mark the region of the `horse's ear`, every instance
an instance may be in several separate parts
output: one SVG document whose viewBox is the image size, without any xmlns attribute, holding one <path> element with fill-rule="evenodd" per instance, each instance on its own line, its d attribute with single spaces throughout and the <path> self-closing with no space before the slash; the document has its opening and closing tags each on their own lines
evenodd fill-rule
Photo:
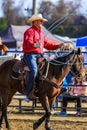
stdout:
<svg viewBox="0 0 87 130">
<path fill-rule="evenodd" d="M 81 55 L 80 54 L 82 53 L 80 48 L 77 49 L 77 54 Z"/>
</svg>

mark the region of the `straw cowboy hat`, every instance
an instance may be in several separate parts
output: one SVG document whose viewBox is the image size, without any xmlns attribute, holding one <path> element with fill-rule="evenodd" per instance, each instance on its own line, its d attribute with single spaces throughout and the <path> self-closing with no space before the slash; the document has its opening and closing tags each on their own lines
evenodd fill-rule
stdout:
<svg viewBox="0 0 87 130">
<path fill-rule="evenodd" d="M 38 20 L 42 20 L 44 22 L 49 21 L 47 19 L 43 18 L 42 14 L 34 14 L 36 15 L 32 15 L 32 17 L 27 20 L 27 23 L 32 23 L 34 21 Z"/>
</svg>

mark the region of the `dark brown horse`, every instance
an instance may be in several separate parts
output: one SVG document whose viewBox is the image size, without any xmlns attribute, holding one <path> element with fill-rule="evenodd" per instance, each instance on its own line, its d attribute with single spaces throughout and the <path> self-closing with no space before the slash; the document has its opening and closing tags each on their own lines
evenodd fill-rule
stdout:
<svg viewBox="0 0 87 130">
<path fill-rule="evenodd" d="M 74 76 L 77 76 L 78 78 L 82 76 L 81 74 L 81 70 L 83 67 L 83 59 L 82 54 L 79 48 L 78 50 L 74 50 L 70 53 L 65 55 L 65 56 L 60 57 L 56 57 L 55 60 L 50 60 L 52 61 L 48 62 L 45 60 L 39 63 L 39 73 L 36 79 L 36 84 L 37 92 L 38 96 L 43 108 L 44 108 L 45 112 L 45 113 L 39 120 L 34 123 L 33 128 L 34 130 L 38 128 L 45 119 L 45 129 L 48 130 L 52 130 L 52 128 L 50 126 L 50 120 L 51 110 L 52 106 L 56 99 L 56 95 L 60 92 L 62 82 L 64 78 L 69 72 L 71 69 L 72 71 Z M 21 83 L 21 80 L 17 80 L 12 78 L 11 76 L 12 72 L 12 69 L 15 63 L 19 61 L 14 59 L 13 60 L 9 60 L 3 63 L 0 67 L 0 97 L 2 114 L 0 118 L 0 128 L 2 125 L 3 117 L 5 120 L 7 130 L 8 129 L 10 129 L 8 120 L 7 115 L 7 107 L 11 101 L 13 96 L 16 92 L 25 93 L 23 86 Z M 45 77 L 43 76 L 41 75 L 45 75 Z"/>
</svg>

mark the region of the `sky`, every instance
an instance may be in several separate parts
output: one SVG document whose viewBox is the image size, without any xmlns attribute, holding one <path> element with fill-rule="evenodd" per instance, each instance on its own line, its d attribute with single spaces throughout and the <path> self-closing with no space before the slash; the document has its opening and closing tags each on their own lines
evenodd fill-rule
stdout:
<svg viewBox="0 0 87 130">
<path fill-rule="evenodd" d="M 26 16 L 27 15 L 27 11 L 26 13 L 25 8 L 30 8 L 31 10 L 32 6 L 32 1 L 34 0 L 15 0 L 16 5 L 18 5 L 22 2 L 20 1 L 24 2 L 24 4 L 23 9 L 24 7 L 23 12 Z M 81 6 L 80 12 L 86 14 L 87 12 L 87 0 L 81 0 L 82 2 L 81 1 L 82 8 Z M 1 10 L 1 5 L 4 0 L 0 0 L 0 17 L 4 16 L 3 15 L 2 8 Z M 37 4 L 36 2 L 36 7 L 38 8 L 40 2 L 43 1 L 48 1 L 46 0 L 36 0 Z M 55 3 L 59 0 L 48 0 L 54 3 Z M 73 2 L 76 1 L 75 2 L 80 0 L 74 0 L 73 1 Z M 72 1 L 72 0 L 65 0 L 68 1 Z"/>
</svg>

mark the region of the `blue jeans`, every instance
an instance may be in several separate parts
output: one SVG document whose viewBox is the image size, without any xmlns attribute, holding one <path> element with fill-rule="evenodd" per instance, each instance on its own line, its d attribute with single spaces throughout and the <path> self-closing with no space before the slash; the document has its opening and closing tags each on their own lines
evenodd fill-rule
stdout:
<svg viewBox="0 0 87 130">
<path fill-rule="evenodd" d="M 28 66 L 30 71 L 29 72 L 27 81 L 26 90 L 26 95 L 28 96 L 31 90 L 33 89 L 36 76 L 37 76 L 37 69 L 38 71 L 37 66 L 37 59 L 41 56 L 38 54 L 24 54 L 24 60 L 27 65 Z"/>
</svg>

